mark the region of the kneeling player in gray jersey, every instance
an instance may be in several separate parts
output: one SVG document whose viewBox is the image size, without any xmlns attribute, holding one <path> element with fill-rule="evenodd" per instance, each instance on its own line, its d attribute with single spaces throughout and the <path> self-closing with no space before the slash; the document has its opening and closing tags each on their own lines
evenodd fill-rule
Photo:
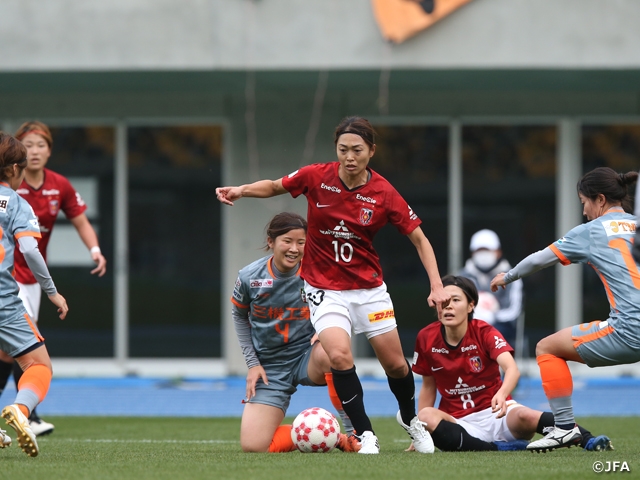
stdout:
<svg viewBox="0 0 640 480">
<path fill-rule="evenodd" d="M 245 406 L 242 418 L 240 443 L 244 452 L 287 452 L 296 450 L 290 435 L 292 425 L 281 425 L 293 394 L 297 385 L 320 386 L 328 385 L 331 401 L 341 417 L 347 434 L 352 432 L 351 423 L 343 410 L 333 385 L 329 359 L 319 342 L 310 320 L 309 309 L 303 295 L 303 281 L 300 277 L 300 265 L 304 252 L 307 224 L 304 218 L 294 213 L 279 213 L 267 225 L 267 249 L 273 253 L 256 261 L 240 270 L 231 299 L 233 306 L 232 313 L 236 331 L 249 372 L 247 376 Z M 341 434 L 338 448 L 344 451 L 357 451 L 359 447 L 353 436 Z"/>
</svg>

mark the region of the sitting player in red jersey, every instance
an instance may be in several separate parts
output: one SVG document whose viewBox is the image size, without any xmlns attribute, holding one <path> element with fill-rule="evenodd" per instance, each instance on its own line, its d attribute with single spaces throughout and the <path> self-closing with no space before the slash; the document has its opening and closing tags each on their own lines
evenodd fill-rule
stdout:
<svg viewBox="0 0 640 480">
<path fill-rule="evenodd" d="M 432 437 L 436 447 L 444 451 L 522 450 L 536 433 L 542 434 L 554 426 L 553 414 L 532 409 L 517 403 L 510 395 L 517 383 L 520 374 L 512 354 L 513 350 L 499 331 L 484 321 L 473 319 L 474 308 L 478 301 L 478 292 L 473 282 L 465 277 L 449 275 L 442 279 L 445 289 L 451 296 L 451 302 L 443 310 L 438 322 L 434 322 L 421 330 L 416 341 L 413 371 L 424 376 L 418 402 L 419 408 L 418 417 Z M 582 446 L 587 450 L 612 449 L 609 438 L 603 435 L 596 437 L 580 426 L 583 437 Z M 436 391 L 442 395 L 439 407 L 435 409 Z M 504 372 L 504 381 L 500 375 L 500 367 Z"/>
<path fill-rule="evenodd" d="M 27 162 L 24 179 L 17 190 L 18 194 L 28 202 L 38 219 L 41 235 L 38 241 L 38 248 L 46 262 L 48 243 L 59 212 L 63 211 L 87 247 L 96 266 L 90 273 L 102 276 L 106 273 L 106 260 L 100 250 L 97 236 L 84 212 L 87 208 L 83 200 L 64 176 L 45 168 L 50 157 L 53 141 L 49 128 L 43 122 L 33 121 L 24 123 L 17 131 L 15 137 L 23 143 L 27 150 Z M 15 256 L 15 278 L 20 288 L 19 294 L 31 319 L 37 322 L 41 300 L 42 290 L 28 266 L 22 253 L 16 249 Z M 10 357 L 0 350 L 0 395 L 4 389 L 12 370 L 17 387 L 22 373 L 20 366 Z M 32 431 L 37 435 L 49 434 L 53 431 L 54 425 L 41 419 L 33 409 L 29 421 Z"/>
</svg>

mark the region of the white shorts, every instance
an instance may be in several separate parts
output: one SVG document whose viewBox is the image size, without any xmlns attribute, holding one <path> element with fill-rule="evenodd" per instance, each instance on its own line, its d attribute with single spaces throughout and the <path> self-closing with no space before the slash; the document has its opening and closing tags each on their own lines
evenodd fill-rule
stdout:
<svg viewBox="0 0 640 480">
<path fill-rule="evenodd" d="M 397 327 L 392 301 L 384 283 L 377 288 L 340 291 L 319 289 L 305 282 L 304 291 L 310 310 L 312 324 L 318 334 L 328 327 L 339 327 L 345 330 L 350 335 L 364 333 L 369 338 L 389 332 Z"/>
<path fill-rule="evenodd" d="M 23 284 L 18 282 L 19 290 L 18 296 L 22 300 L 29 317 L 36 322 L 38 321 L 38 315 L 41 301 L 42 289 L 38 283 L 32 284 Z"/>
<path fill-rule="evenodd" d="M 487 442 L 506 441 L 513 441 L 515 438 L 507 427 L 507 417 L 514 408 L 523 407 L 514 400 L 510 400 L 506 402 L 507 404 L 507 414 L 501 418 L 496 418 L 497 414 L 492 412 L 490 407 L 481 411 L 473 413 L 461 418 L 457 418 L 456 422 L 461 426 L 472 436 Z"/>
</svg>

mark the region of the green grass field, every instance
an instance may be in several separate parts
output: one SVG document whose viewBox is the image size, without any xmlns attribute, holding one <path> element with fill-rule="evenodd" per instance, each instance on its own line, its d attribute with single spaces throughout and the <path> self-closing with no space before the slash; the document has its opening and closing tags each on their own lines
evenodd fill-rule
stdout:
<svg viewBox="0 0 640 480">
<path fill-rule="evenodd" d="M 544 454 L 525 452 L 449 453 L 438 452 L 428 455 L 402 451 L 409 445 L 407 434 L 390 418 L 375 418 L 373 423 L 381 443 L 381 454 L 377 456 L 346 454 L 336 450 L 327 454 L 244 454 L 239 450 L 239 418 L 164 418 L 46 417 L 57 426 L 53 435 L 39 438 L 40 454 L 36 459 L 26 456 L 15 443 L 9 448 L 0 451 L 0 479 L 136 479 L 225 479 L 260 480 L 333 478 L 362 479 L 454 479 L 459 478 L 500 480 L 505 479 L 582 479 L 594 476 L 593 465 L 596 461 L 626 461 L 631 471 L 613 474 L 631 478 L 640 478 L 640 417 L 599 417 L 579 419 L 580 423 L 597 434 L 604 433 L 611 437 L 615 450 L 606 452 L 586 452 L 579 448 L 563 449 Z"/>
</svg>

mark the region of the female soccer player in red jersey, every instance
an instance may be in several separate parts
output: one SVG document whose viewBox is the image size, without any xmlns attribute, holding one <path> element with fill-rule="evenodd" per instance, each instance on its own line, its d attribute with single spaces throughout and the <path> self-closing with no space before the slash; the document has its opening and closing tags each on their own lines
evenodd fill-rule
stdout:
<svg viewBox="0 0 640 480">
<path fill-rule="evenodd" d="M 442 279 L 445 290 L 451 295 L 451 302 L 443 310 L 437 321 L 419 331 L 415 347 L 413 371 L 424 376 L 419 396 L 419 420 L 430 433 L 436 447 L 446 451 L 519 450 L 526 448 L 528 442 L 537 432 L 542 434 L 548 428 L 553 426 L 553 415 L 549 412 L 537 411 L 519 404 L 509 396 L 519 380 L 519 371 L 512 354 L 513 350 L 498 330 L 484 321 L 473 319 L 474 309 L 478 302 L 478 292 L 472 280 L 466 277 L 449 275 Z M 594 437 L 587 430 L 581 429 L 583 433 L 583 447 L 588 450 L 611 448 L 609 439 L 605 436 Z M 434 407 L 437 391 L 442 395 L 438 408 Z M 500 367 L 504 372 L 504 382 L 501 378 Z"/>
<path fill-rule="evenodd" d="M 41 237 L 38 241 L 38 247 L 45 260 L 48 243 L 59 211 L 62 210 L 75 228 L 88 249 L 96 266 L 90 273 L 102 276 L 106 273 L 106 260 L 100 250 L 97 236 L 88 219 L 84 213 L 87 207 L 81 197 L 65 177 L 46 168 L 52 149 L 53 140 L 49 128 L 43 122 L 31 121 L 20 126 L 15 135 L 27 148 L 27 163 L 24 179 L 17 191 L 32 207 L 40 224 Z M 20 289 L 19 295 L 32 319 L 37 322 L 41 299 L 41 289 L 20 251 L 15 252 L 15 277 Z M 17 386 L 21 375 L 20 366 L 12 363 L 12 359 L 0 352 L 0 394 L 5 387 L 12 368 Z M 53 425 L 40 419 L 34 409 L 31 414 L 30 423 L 33 431 L 37 436 L 50 433 L 55 429 Z"/>
<path fill-rule="evenodd" d="M 25 147 L 15 138 L 0 132 L 0 306 L 0 348 L 17 361 L 24 372 L 18 386 L 18 391 L 14 403 L 5 407 L 0 414 L 17 433 L 19 446 L 30 456 L 35 457 L 39 452 L 36 437 L 30 426 L 27 418 L 36 405 L 44 399 L 49 388 L 52 374 L 51 362 L 43 339 L 18 295 L 18 286 L 12 274 L 14 266 L 14 254 L 18 246 L 31 270 L 38 279 L 39 285 L 46 293 L 51 302 L 57 307 L 60 318 L 64 320 L 68 311 L 66 300 L 58 293 L 35 240 L 40 237 L 38 222 L 30 206 L 15 192 L 22 180 L 27 163 Z M 7 435 L 0 430 L 0 448 L 7 446 Z"/>
<path fill-rule="evenodd" d="M 411 436 L 418 451 L 430 451 L 430 438 L 415 417 L 415 386 L 411 369 L 403 355 L 392 302 L 386 290 L 378 257 L 372 245 L 373 236 L 387 223 L 391 223 L 413 243 L 429 277 L 431 288 L 428 303 L 440 310 L 450 298 L 442 286 L 433 249 L 422 231 L 418 217 L 388 181 L 367 166 L 375 153 L 375 131 L 367 120 L 359 117 L 350 117 L 343 120 L 336 129 L 334 136 L 338 161 L 306 166 L 278 180 L 264 180 L 236 187 L 218 187 L 215 192 L 219 201 L 229 205 L 243 197 L 266 198 L 288 193 L 295 197 L 305 194 L 308 204 L 308 229 L 302 273 L 305 283 L 305 294 L 311 313 L 311 320 L 330 359 L 336 391 L 357 433 L 363 454 L 379 454 L 379 445 L 364 407 L 362 386 L 356 373 L 351 348 L 351 333 L 366 335 L 387 375 L 390 388 L 399 403 L 398 420 Z"/>
<path fill-rule="evenodd" d="M 577 184 L 578 195 L 588 222 L 575 227 L 548 247 L 525 258 L 507 273 L 500 273 L 490 282 L 493 291 L 518 279 L 550 266 L 558 264 L 584 263 L 593 267 L 604 285 L 610 305 L 610 314 L 608 320 L 591 322 L 565 328 L 541 340 L 536 347 L 536 359 L 541 372 L 542 384 L 555 418 L 555 428 L 544 438 L 531 443 L 527 448 L 534 451 L 546 451 L 578 444 L 581 440 L 581 434 L 576 425 L 572 405 L 573 383 L 567 360 L 583 363 L 592 368 L 611 365 L 628 364 L 640 361 L 640 267 L 632 258 L 632 248 L 636 230 L 636 217 L 631 214 L 632 208 L 628 187 L 637 181 L 639 172 L 618 173 L 607 167 L 599 167 L 585 174 Z"/>
</svg>

